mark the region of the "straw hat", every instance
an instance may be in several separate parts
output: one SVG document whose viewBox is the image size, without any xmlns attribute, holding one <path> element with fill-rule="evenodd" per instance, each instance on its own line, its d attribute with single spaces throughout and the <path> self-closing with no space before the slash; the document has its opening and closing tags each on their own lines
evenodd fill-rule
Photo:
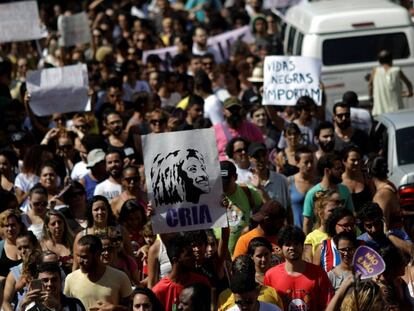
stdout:
<svg viewBox="0 0 414 311">
<path fill-rule="evenodd" d="M 261 66 L 259 67 L 255 67 L 252 72 L 252 76 L 247 79 L 249 81 L 255 83 L 262 83 L 263 81 L 263 67 Z"/>
</svg>

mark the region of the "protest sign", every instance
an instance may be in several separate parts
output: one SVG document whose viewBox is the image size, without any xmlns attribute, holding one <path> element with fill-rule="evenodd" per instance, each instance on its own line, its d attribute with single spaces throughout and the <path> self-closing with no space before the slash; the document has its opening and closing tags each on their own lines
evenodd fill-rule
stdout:
<svg viewBox="0 0 414 311">
<path fill-rule="evenodd" d="M 20 2 L 16 2 L 0 4 L 0 42 L 13 42 L 39 39 L 43 37 L 40 25 L 40 21 L 38 7 L 36 1 L 22 1 Z"/>
<path fill-rule="evenodd" d="M 365 246 L 361 246 L 357 248 L 354 254 L 353 261 L 353 266 L 356 273 L 361 275 L 361 279 L 366 279 L 371 278 L 380 274 L 384 272 L 385 268 L 385 264 L 382 258 L 376 251 L 369 247 Z"/>
<path fill-rule="evenodd" d="M 320 87 L 321 60 L 315 58 L 296 56 L 266 56 L 264 64 L 264 80 L 263 105 L 286 105 L 288 106 L 295 105 L 298 98 L 302 96 L 309 96 L 315 100 L 316 104 L 321 105 L 322 99 L 322 91 Z"/>
<path fill-rule="evenodd" d="M 144 135 L 142 139 L 146 180 L 149 198 L 155 212 L 152 218 L 153 229 L 155 233 L 161 233 L 187 231 L 227 226 L 226 210 L 221 205 L 222 185 L 214 130 L 210 128 L 198 130 L 184 131 Z"/>
<path fill-rule="evenodd" d="M 77 44 L 83 44 L 91 42 L 91 35 L 87 16 L 85 12 L 82 12 L 77 14 L 66 16 L 61 15 L 58 19 L 58 28 L 60 35 L 59 42 L 60 46 L 64 47 L 68 47 L 73 46 Z"/>
<path fill-rule="evenodd" d="M 207 43 L 208 47 L 216 51 L 219 58 L 220 59 L 216 59 L 216 62 L 221 63 L 228 59 L 230 53 L 230 49 L 234 42 L 238 40 L 248 43 L 252 43 L 254 40 L 249 26 L 245 26 L 240 28 L 217 35 L 209 38 Z M 171 60 L 178 52 L 176 46 L 146 51 L 143 52 L 143 63 L 146 63 L 148 56 L 153 54 L 159 56 L 164 63 L 164 68 L 167 69 L 170 67 Z"/>
<path fill-rule="evenodd" d="M 32 71 L 28 72 L 26 79 L 27 87 L 30 97 L 30 106 L 34 114 L 40 116 L 50 115 L 56 112 L 65 113 L 79 111 L 85 111 L 88 101 L 88 76 L 86 64 L 69 66 Z"/>
</svg>

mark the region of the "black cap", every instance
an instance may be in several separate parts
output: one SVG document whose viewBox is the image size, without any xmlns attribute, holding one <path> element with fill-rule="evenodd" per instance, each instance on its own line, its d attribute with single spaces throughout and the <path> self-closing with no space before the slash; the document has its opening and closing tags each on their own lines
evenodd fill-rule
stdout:
<svg viewBox="0 0 414 311">
<path fill-rule="evenodd" d="M 254 155 L 259 151 L 263 151 L 261 150 L 267 151 L 265 144 L 257 142 L 254 142 L 250 144 L 248 148 L 248 154 L 250 157 L 254 157 Z"/>
<path fill-rule="evenodd" d="M 221 176 L 223 180 L 229 180 L 231 176 L 236 176 L 236 168 L 234 164 L 230 161 L 225 160 L 220 162 Z"/>
</svg>

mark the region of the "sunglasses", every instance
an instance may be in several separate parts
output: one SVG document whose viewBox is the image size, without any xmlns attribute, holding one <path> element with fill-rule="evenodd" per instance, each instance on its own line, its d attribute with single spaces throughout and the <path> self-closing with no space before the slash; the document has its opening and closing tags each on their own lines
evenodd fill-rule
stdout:
<svg viewBox="0 0 414 311">
<path fill-rule="evenodd" d="M 350 117 L 350 113 L 339 113 L 341 114 L 336 114 L 336 118 L 337 117 L 341 119 L 343 119 L 345 116 L 345 118 L 349 118 Z"/>
<path fill-rule="evenodd" d="M 152 119 L 154 120 L 150 120 L 150 124 L 152 125 L 163 124 L 165 123 L 165 119 Z"/>
<path fill-rule="evenodd" d="M 47 207 L 48 203 L 47 201 L 41 201 L 39 202 L 32 202 L 32 205 L 35 207 Z"/>
<path fill-rule="evenodd" d="M 247 152 L 247 149 L 245 148 L 240 148 L 235 150 L 234 149 L 234 153 L 238 153 Z"/>
<path fill-rule="evenodd" d="M 139 177 L 137 176 L 133 176 L 135 177 L 125 177 L 124 180 L 129 183 L 132 181 L 137 182 L 139 181 Z"/>
</svg>

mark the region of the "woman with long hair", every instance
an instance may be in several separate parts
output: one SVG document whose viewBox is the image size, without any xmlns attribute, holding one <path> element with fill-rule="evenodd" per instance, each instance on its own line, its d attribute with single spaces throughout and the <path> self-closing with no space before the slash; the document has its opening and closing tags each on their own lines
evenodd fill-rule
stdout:
<svg viewBox="0 0 414 311">
<path fill-rule="evenodd" d="M 18 265 L 21 261 L 18 249 L 16 243 L 17 237 L 20 232 L 24 232 L 26 229 L 22 222 L 20 215 L 16 211 L 12 210 L 6 210 L 0 214 L 0 225 L 3 236 L 2 235 L 3 240 L 0 241 L 0 278 L 3 282 L 7 276 L 9 272 L 11 267 Z"/>
<path fill-rule="evenodd" d="M 14 184 L 16 168 L 18 167 L 18 159 L 16 155 L 13 151 L 9 150 L 0 150 L 0 184 L 2 189 L 9 191 L 14 192 Z"/>
<path fill-rule="evenodd" d="M 26 212 L 29 207 L 27 200 L 26 200 L 29 194 L 30 189 L 37 183 L 39 182 L 40 167 L 44 161 L 51 161 L 53 158 L 53 154 L 48 150 L 46 146 L 38 145 L 34 145 L 28 149 L 23 159 L 23 165 L 20 173 L 17 175 L 14 183 L 15 187 L 15 191 L 18 201 L 22 206 L 22 210 Z"/>
<path fill-rule="evenodd" d="M 131 242 L 128 233 L 121 225 L 117 224 L 110 205 L 106 197 L 99 195 L 95 195 L 88 203 L 86 214 L 87 222 L 87 227 L 78 233 L 73 244 L 73 253 L 76 253 L 77 245 L 77 241 L 83 236 L 88 234 L 97 235 L 120 236 L 123 242 L 123 246 L 126 253 L 132 255 Z M 73 270 L 78 269 L 78 264 L 75 257 L 73 265 Z"/>
<path fill-rule="evenodd" d="M 70 273 L 72 269 L 73 262 L 73 258 L 72 247 L 74 238 L 71 229 L 70 229 L 64 216 L 60 211 L 56 210 L 49 210 L 46 214 L 44 221 L 43 232 L 43 238 L 40 242 L 41 247 L 43 251 L 49 250 L 55 253 L 59 256 L 59 260 L 62 268 L 66 273 Z"/>
<path fill-rule="evenodd" d="M 43 228 L 44 220 L 46 213 L 48 209 L 48 193 L 45 187 L 40 184 L 36 184 L 29 192 L 29 209 L 27 213 L 22 215 L 22 220 L 25 226 L 34 233 L 38 240 L 41 240 L 43 236 Z"/>
<path fill-rule="evenodd" d="M 27 290 L 27 286 L 29 285 L 29 280 L 28 275 L 23 273 L 26 269 L 30 255 L 32 254 L 32 252 L 39 249 L 39 244 L 34 234 L 30 231 L 20 233 L 17 237 L 16 242 L 17 247 L 19 256 L 22 260 L 20 264 L 11 268 L 9 273 L 6 279 L 3 296 L 3 303 L 2 307 L 4 311 L 11 311 L 16 310 L 19 303 L 23 297 Z"/>
<path fill-rule="evenodd" d="M 304 247 L 303 258 L 307 261 L 312 263 L 314 254 L 317 248 L 322 242 L 324 240 L 328 238 L 328 234 L 326 232 L 326 222 L 329 216 L 332 214 L 333 210 L 339 207 L 342 207 L 342 201 L 339 192 L 332 190 L 328 190 L 326 191 L 319 191 L 315 193 L 314 198 L 314 213 L 316 217 L 316 221 L 315 228 L 312 232 L 307 235 L 305 240 Z"/>
<path fill-rule="evenodd" d="M 268 114 L 264 106 L 260 105 L 254 105 L 250 110 L 250 116 L 253 123 L 259 128 L 262 133 L 264 141 L 268 150 L 272 150 L 272 149 L 276 148 L 278 142 L 280 137 L 280 133 L 269 121 Z"/>
<path fill-rule="evenodd" d="M 346 186 L 349 190 L 351 192 L 353 204 L 356 212 L 360 210 L 364 204 L 372 200 L 373 189 L 373 185 L 368 179 L 363 169 L 362 156 L 360 149 L 354 146 L 351 146 L 343 151 L 343 156 L 342 160 L 345 168 L 344 172 L 342 175 L 342 184 Z"/>
<path fill-rule="evenodd" d="M 298 126 L 294 123 L 290 123 L 285 127 L 284 132 L 284 136 L 286 143 L 286 147 L 279 152 L 275 157 L 275 161 L 277 172 L 281 173 L 288 177 L 297 173 L 298 169 L 296 165 L 296 161 L 295 156 L 297 149 L 302 146 L 301 143 L 301 132 Z"/>
<path fill-rule="evenodd" d="M 55 165 L 51 162 L 46 162 L 41 165 L 40 170 L 40 179 L 39 181 L 41 185 L 45 187 L 48 193 L 48 201 L 53 208 L 58 207 L 64 205 L 64 203 L 60 197 L 58 196 L 59 192 L 59 179 L 57 174 Z"/>
<path fill-rule="evenodd" d="M 355 226 L 356 220 L 353 212 L 346 208 L 338 208 L 333 211 L 326 221 L 325 227 L 329 238 L 324 240 L 316 250 L 313 259 L 314 264 L 322 266 L 326 272 L 330 271 L 335 267 L 340 264 L 341 260 L 340 254 L 336 244 L 333 239 L 334 236 L 342 232 L 355 232 Z"/>
<path fill-rule="evenodd" d="M 335 291 L 337 291 L 346 278 L 350 275 L 352 275 L 353 269 L 353 256 L 355 251 L 359 244 L 354 233 L 352 232 L 346 232 L 344 231 L 334 236 L 333 240 L 338 250 L 340 255 L 341 263 L 328 272 L 329 281 L 330 280 Z"/>
</svg>

